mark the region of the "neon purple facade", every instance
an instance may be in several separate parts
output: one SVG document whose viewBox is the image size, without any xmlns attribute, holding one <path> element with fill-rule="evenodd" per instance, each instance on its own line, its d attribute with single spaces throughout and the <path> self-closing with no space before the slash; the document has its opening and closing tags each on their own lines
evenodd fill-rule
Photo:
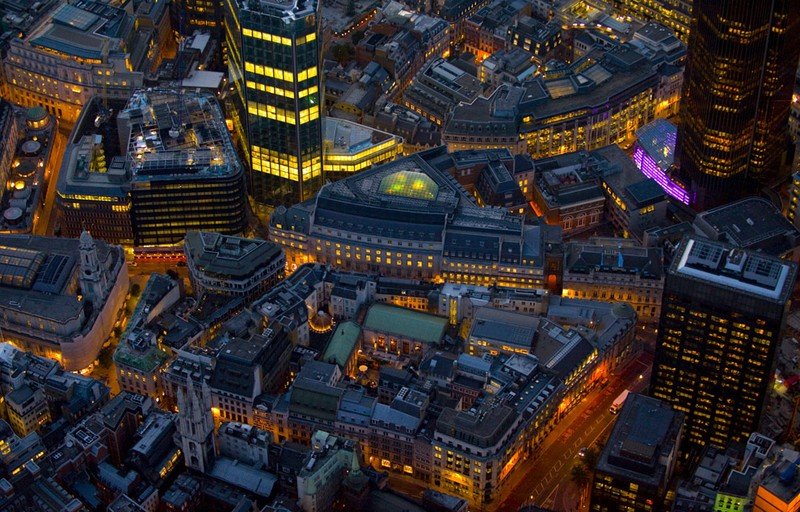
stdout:
<svg viewBox="0 0 800 512">
<path fill-rule="evenodd" d="M 656 181 L 665 193 L 687 205 L 690 203 L 690 198 L 685 188 L 668 176 L 667 172 L 674 163 L 674 154 L 677 138 L 677 128 L 666 120 L 658 119 L 637 130 L 637 141 L 634 147 L 633 159 L 638 169 L 646 176 Z"/>
</svg>

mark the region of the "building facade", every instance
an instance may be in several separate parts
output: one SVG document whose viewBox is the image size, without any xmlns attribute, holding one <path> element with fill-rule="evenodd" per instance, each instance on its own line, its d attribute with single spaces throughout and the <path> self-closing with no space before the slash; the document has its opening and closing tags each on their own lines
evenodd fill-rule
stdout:
<svg viewBox="0 0 800 512">
<path fill-rule="evenodd" d="M 168 247 L 182 242 L 188 230 L 208 230 L 231 235 L 239 234 L 244 230 L 246 205 L 244 171 L 229 135 L 220 106 L 212 95 L 154 88 L 135 92 L 116 118 L 119 141 L 106 140 L 96 132 L 92 123 L 95 106 L 87 105 L 63 161 L 58 186 L 57 200 L 63 216 L 62 233 L 70 237 L 82 226 L 97 226 L 101 237 L 110 242 L 141 248 Z"/>
<path fill-rule="evenodd" d="M 288 205 L 311 198 L 323 184 L 320 72 L 320 35 L 316 0 L 296 1 L 226 2 L 225 18 L 229 73 L 234 90 L 232 116 L 235 135 L 249 166 L 249 193 L 256 205 L 267 206 Z"/>
<path fill-rule="evenodd" d="M 357 272 L 376 273 L 389 277 L 423 280 L 443 279 L 454 282 L 536 288 L 556 281 L 557 269 L 546 264 L 547 255 L 544 248 L 561 236 L 545 225 L 527 225 L 524 218 L 499 207 L 479 207 L 474 200 L 442 166 L 454 165 L 444 147 L 409 156 L 328 185 L 322 189 L 315 201 L 276 210 L 270 220 L 270 239 L 284 247 L 290 269 L 314 261 Z"/>
<path fill-rule="evenodd" d="M 667 402 L 637 394 L 631 394 L 626 400 L 594 471 L 589 510 L 593 512 L 614 512 L 624 510 L 640 512 L 655 512 L 671 510 L 667 505 L 667 495 L 678 457 L 683 425 L 683 414 L 672 409 Z"/>
<path fill-rule="evenodd" d="M 777 178 L 788 141 L 788 122 L 797 63 L 800 56 L 800 10 L 795 2 L 783 0 L 755 3 L 745 0 L 720 3 L 712 0 L 695 0 L 681 110 L 684 127 L 679 139 L 681 172 L 690 179 L 692 203 L 700 210 L 742 195 L 744 180 L 753 179 L 764 182 Z"/>
<path fill-rule="evenodd" d="M 668 402 L 686 415 L 686 454 L 693 456 L 705 445 L 724 447 L 734 441 L 744 442 L 758 427 L 767 390 L 772 383 L 776 347 L 780 339 L 797 270 L 796 264 L 747 250 L 736 249 L 722 243 L 687 236 L 678 248 L 666 275 L 655 357 L 650 387 L 651 396 Z"/>
</svg>

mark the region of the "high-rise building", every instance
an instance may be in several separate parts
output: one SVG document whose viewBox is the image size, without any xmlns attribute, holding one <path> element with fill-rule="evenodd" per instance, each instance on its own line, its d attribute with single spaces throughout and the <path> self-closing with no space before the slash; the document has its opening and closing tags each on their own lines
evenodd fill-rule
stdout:
<svg viewBox="0 0 800 512">
<path fill-rule="evenodd" d="M 708 444 L 723 448 L 731 442 L 744 442 L 758 426 L 766 393 L 772 378 L 776 348 L 779 342 L 797 272 L 796 264 L 753 251 L 738 249 L 720 242 L 687 236 L 679 245 L 666 276 L 650 392 L 652 396 L 670 402 L 674 408 L 686 414 L 685 440 L 688 455 L 698 454 L 701 447 Z"/>
<path fill-rule="evenodd" d="M 753 2 L 749 0 L 696 0 L 694 6 L 682 103 L 683 131 L 679 138 L 679 149 L 682 172 L 692 181 L 691 200 L 699 208 L 720 203 L 748 189 L 740 184 L 746 179 L 767 180 L 776 177 L 788 142 L 787 128 L 795 73 L 800 52 L 800 2 L 796 0 L 772 0 L 765 2 Z"/>
<path fill-rule="evenodd" d="M 258 207 L 291 204 L 311 198 L 323 184 L 322 157 L 322 137 L 320 111 L 320 42 L 316 0 L 260 0 L 248 2 L 234 0 L 227 2 L 226 15 L 229 75 L 234 88 L 232 118 L 235 133 L 249 163 L 249 194 Z"/>
</svg>

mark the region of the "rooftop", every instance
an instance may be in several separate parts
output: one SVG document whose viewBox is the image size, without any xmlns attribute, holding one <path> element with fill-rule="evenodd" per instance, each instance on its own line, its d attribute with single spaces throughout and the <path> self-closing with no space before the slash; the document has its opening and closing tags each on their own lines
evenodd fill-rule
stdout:
<svg viewBox="0 0 800 512">
<path fill-rule="evenodd" d="M 800 231 L 768 200 L 756 197 L 750 197 L 700 213 L 695 217 L 694 226 L 711 238 L 731 244 L 737 247 L 755 250 L 773 256 L 779 257 L 800 245 Z"/>
<path fill-rule="evenodd" d="M 184 242 L 185 251 L 188 258 L 192 259 L 193 267 L 206 274 L 225 278 L 248 277 L 253 275 L 258 269 L 271 264 L 282 256 L 283 251 L 280 246 L 270 241 L 223 235 L 218 233 L 192 231 L 187 233 Z"/>
<path fill-rule="evenodd" d="M 333 362 L 343 368 L 347 367 L 347 362 L 357 345 L 361 334 L 361 327 L 353 321 L 340 323 L 329 339 L 322 358 L 323 361 Z"/>
<path fill-rule="evenodd" d="M 475 311 L 469 336 L 470 341 L 475 340 L 491 340 L 512 345 L 530 350 L 540 322 L 536 317 L 514 312 L 485 307 L 481 307 Z"/>
<path fill-rule="evenodd" d="M 675 450 L 683 420 L 683 414 L 675 411 L 666 403 L 657 399 L 634 393 L 630 393 L 612 429 L 610 437 L 603 450 L 596 469 L 606 474 L 617 475 L 630 481 L 653 486 L 665 485 L 664 479 L 670 476 L 666 474 L 667 466 L 663 461 Z"/>
<path fill-rule="evenodd" d="M 369 308 L 363 327 L 366 330 L 390 333 L 431 344 L 438 344 L 446 331 L 447 325 L 447 319 L 403 308 L 376 303 Z"/>
<path fill-rule="evenodd" d="M 127 136 L 126 157 L 133 181 L 146 181 L 179 177 L 207 178 L 234 175 L 241 172 L 241 167 L 224 119 L 220 106 L 213 95 L 198 93 L 188 93 L 167 89 L 149 89 L 135 92 L 117 118 L 118 125 L 123 126 L 122 141 Z"/>
<path fill-rule="evenodd" d="M 735 290 L 740 293 L 762 298 L 769 301 L 784 304 L 789 298 L 798 271 L 795 263 L 764 255 L 753 251 L 738 249 L 724 243 L 705 240 L 695 237 L 688 237 L 683 240 L 674 257 L 669 272 L 681 275 L 704 284 Z"/>
<path fill-rule="evenodd" d="M 83 309 L 85 300 L 77 300 L 77 295 L 70 287 L 78 270 L 80 259 L 78 239 L 22 235 L 0 235 L 0 310 L 5 309 L 23 311 L 26 315 L 35 316 L 58 323 L 65 323 L 70 319 L 78 317 Z M 123 256 L 120 249 L 99 241 L 95 241 L 100 262 L 112 270 Z M 9 318 L 9 329 L 14 325 Z"/>
</svg>

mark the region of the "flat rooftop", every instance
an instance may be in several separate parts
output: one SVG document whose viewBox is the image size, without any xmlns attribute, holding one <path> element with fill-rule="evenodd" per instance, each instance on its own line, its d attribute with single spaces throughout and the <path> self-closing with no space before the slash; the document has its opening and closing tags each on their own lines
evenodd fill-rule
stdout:
<svg viewBox="0 0 800 512">
<path fill-rule="evenodd" d="M 689 277 L 703 283 L 729 288 L 745 294 L 780 303 L 784 303 L 789 299 L 796 276 L 797 264 L 752 251 L 735 248 L 720 242 L 710 241 L 692 237 L 684 239 L 675 256 L 669 272 Z"/>
<path fill-rule="evenodd" d="M 148 89 L 135 92 L 124 109 L 117 117 L 120 134 L 128 136 L 126 157 L 132 181 L 146 181 L 179 177 L 207 178 L 228 176 L 241 172 L 241 167 L 224 119 L 221 108 L 213 95 L 198 93 L 189 93 L 168 89 Z"/>
<path fill-rule="evenodd" d="M 750 197 L 700 213 L 695 218 L 694 225 L 710 237 L 733 245 L 737 247 L 759 250 L 773 256 L 780 256 L 800 245 L 800 231 L 769 201 L 762 198 Z"/>
<path fill-rule="evenodd" d="M 218 276 L 224 278 L 239 278 L 251 276 L 258 270 L 274 262 L 282 256 L 283 252 L 280 246 L 270 241 L 231 236 L 210 232 L 191 231 L 187 233 L 184 241 L 186 254 L 192 261 L 194 267 L 204 274 Z"/>
<path fill-rule="evenodd" d="M 518 313 L 486 307 L 482 307 L 475 311 L 469 336 L 469 340 L 491 340 L 530 349 L 540 322 L 539 318 Z"/>
</svg>

